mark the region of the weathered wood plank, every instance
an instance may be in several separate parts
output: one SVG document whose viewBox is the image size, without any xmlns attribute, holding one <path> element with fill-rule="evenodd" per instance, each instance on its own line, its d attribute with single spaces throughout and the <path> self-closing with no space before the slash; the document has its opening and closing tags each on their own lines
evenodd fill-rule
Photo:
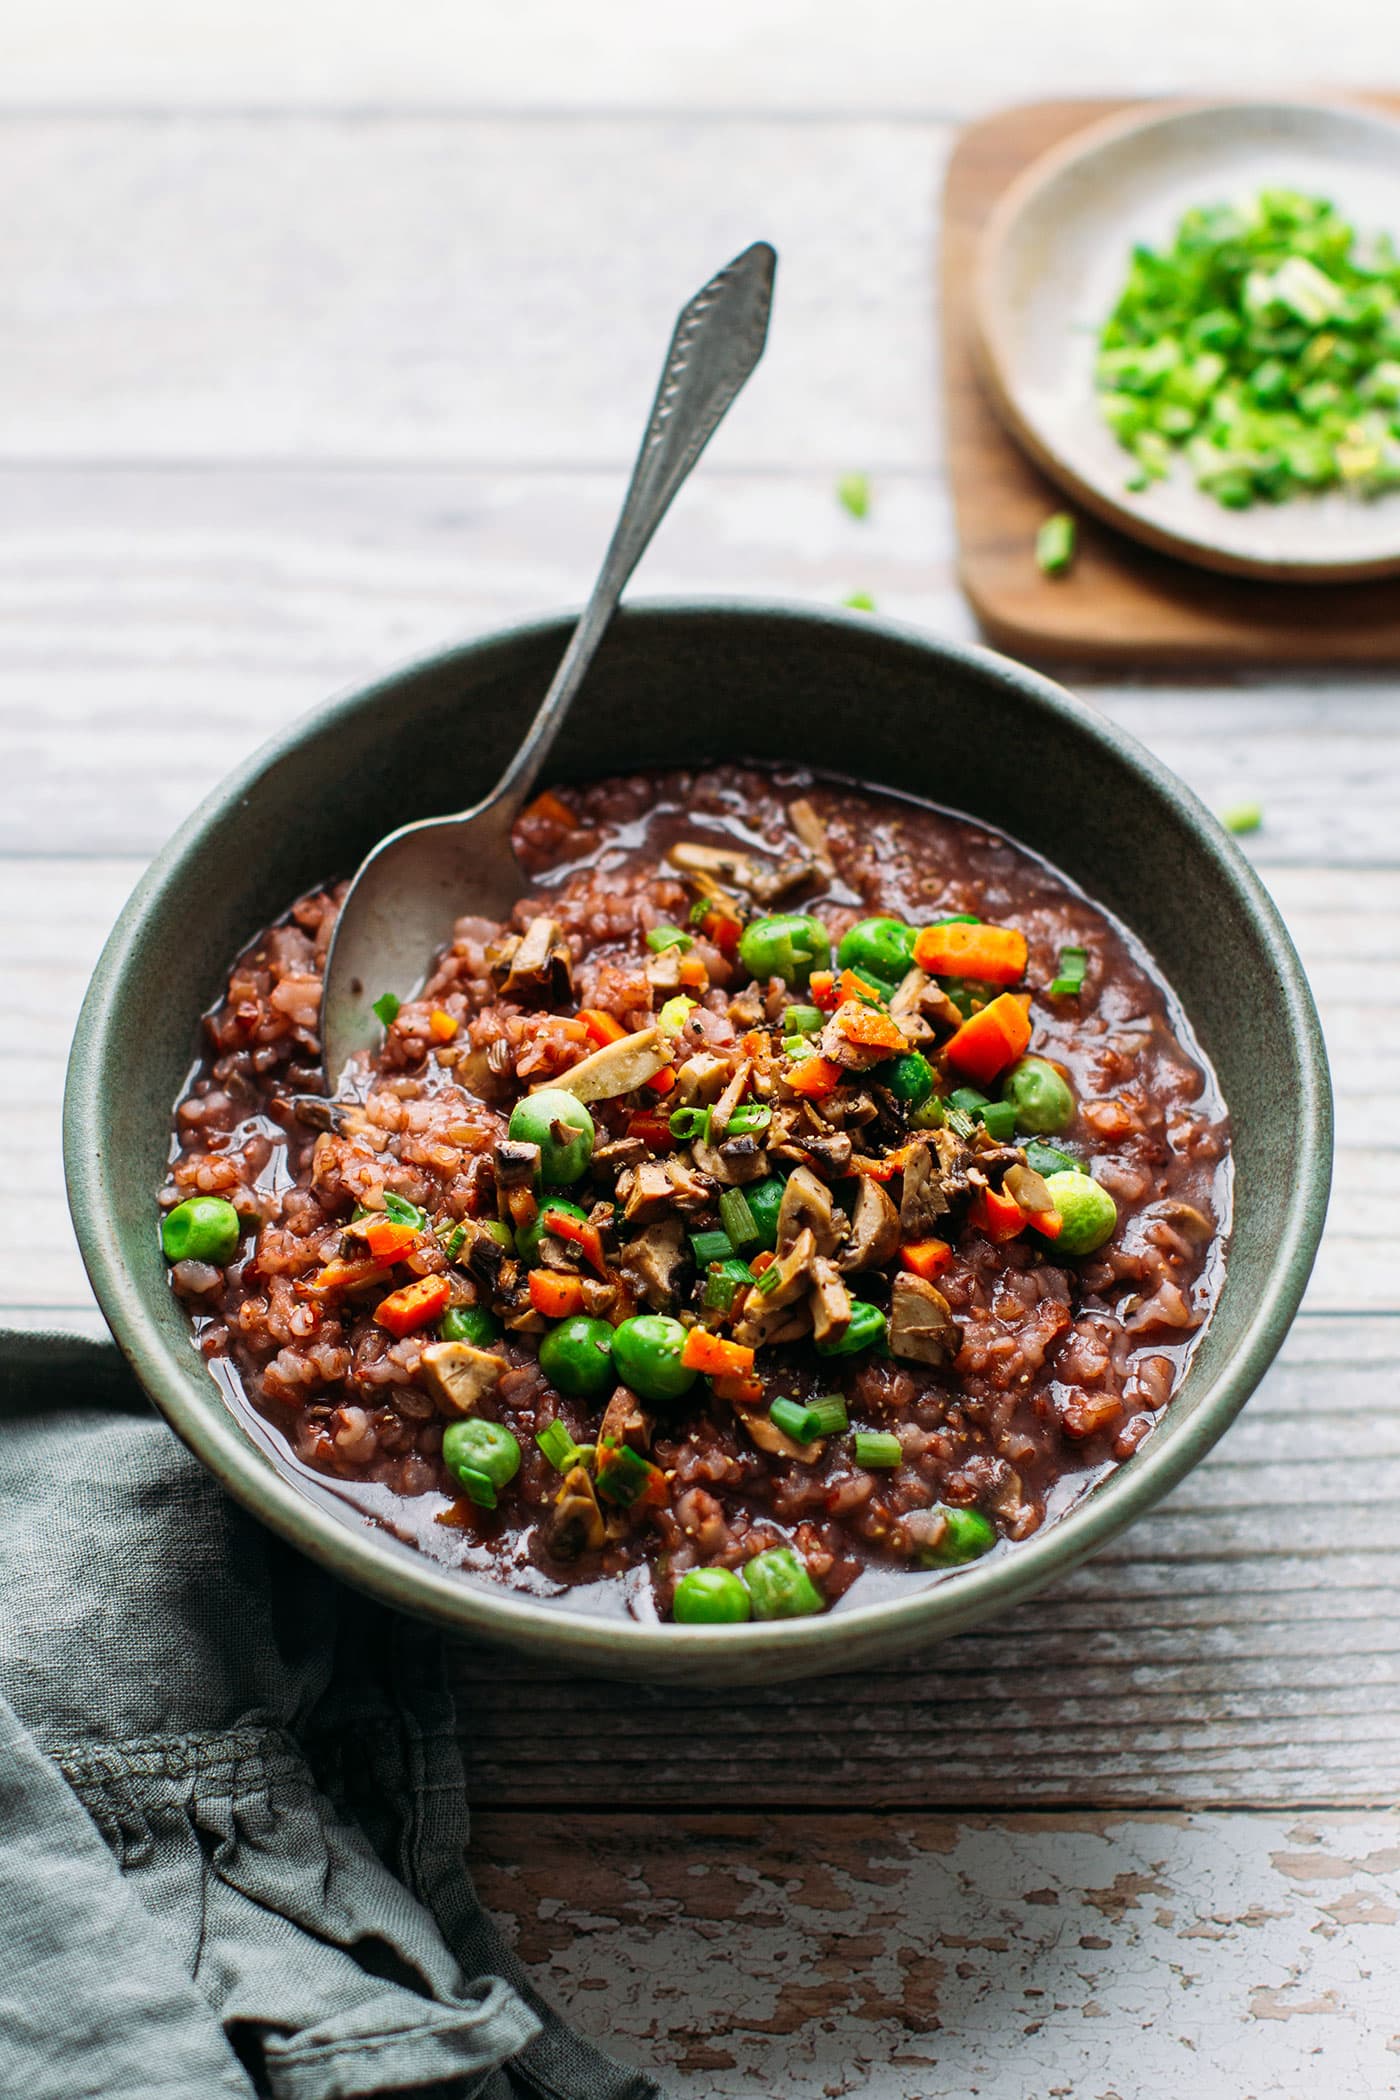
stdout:
<svg viewBox="0 0 1400 2100">
<path fill-rule="evenodd" d="M 573 2023 L 627 2061 L 654 2071 L 681 2100 L 780 2093 L 789 2100 L 878 2092 L 881 2100 L 963 2100 L 968 2093 L 1027 2096 L 1210 2093 L 1395 2092 L 1394 1943 L 1400 1912 L 1400 1820 L 1393 1815 L 1251 1816 L 1012 1815 L 991 1822 L 927 1815 L 585 1815 L 565 1811 L 551 1816 L 490 1813 L 475 1818 L 472 1861 L 481 1892 L 541 1984 Z"/>
</svg>

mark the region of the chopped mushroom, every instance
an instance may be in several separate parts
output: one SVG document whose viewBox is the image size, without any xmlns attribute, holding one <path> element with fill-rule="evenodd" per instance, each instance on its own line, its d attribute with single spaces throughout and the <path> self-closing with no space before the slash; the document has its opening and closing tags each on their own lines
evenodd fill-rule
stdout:
<svg viewBox="0 0 1400 2100">
<path fill-rule="evenodd" d="M 624 1221 L 630 1223 L 644 1222 L 670 1207 L 673 1192 L 667 1162 L 659 1159 L 643 1160 L 632 1174 L 618 1183 L 618 1194 L 624 1201 Z"/>
<path fill-rule="evenodd" d="M 540 1166 L 540 1148 L 536 1144 L 504 1138 L 494 1146 L 493 1156 L 498 1187 L 510 1188 L 532 1185 Z"/>
<path fill-rule="evenodd" d="M 610 1399 L 599 1424 L 597 1439 L 599 1443 L 628 1444 L 643 1451 L 651 1447 L 652 1421 L 631 1389 L 624 1385 L 618 1385 Z"/>
<path fill-rule="evenodd" d="M 745 1298 L 743 1317 L 734 1328 L 734 1339 L 743 1346 L 765 1347 L 807 1331 L 807 1308 L 803 1305 L 800 1320 L 786 1310 L 800 1299 L 806 1287 L 815 1280 L 813 1266 L 818 1257 L 812 1229 L 804 1228 L 790 1249 L 766 1273 L 777 1273 L 778 1281 L 766 1292 L 751 1287 Z"/>
<path fill-rule="evenodd" d="M 791 826 L 808 850 L 822 873 L 828 877 L 835 872 L 830 850 L 826 826 L 810 801 L 805 798 L 799 798 L 789 804 L 787 814 Z"/>
<path fill-rule="evenodd" d="M 758 866 L 744 850 L 736 846 L 708 846 L 695 841 L 680 841 L 670 848 L 667 857 L 675 867 L 690 875 L 701 875 L 713 878 L 724 876 L 746 889 L 753 890 L 759 876 Z"/>
<path fill-rule="evenodd" d="M 653 1310 L 667 1310 L 675 1296 L 675 1276 L 684 1261 L 682 1226 L 678 1218 L 669 1217 L 652 1224 L 639 1236 L 625 1243 L 620 1250 L 619 1266 L 625 1278 Z"/>
<path fill-rule="evenodd" d="M 852 1318 L 852 1299 L 833 1261 L 820 1255 L 812 1265 L 813 1287 L 810 1297 L 814 1338 L 818 1344 L 834 1341 L 844 1334 Z"/>
<path fill-rule="evenodd" d="M 544 914 L 531 920 L 520 940 L 503 939 L 488 952 L 488 962 L 499 979 L 502 996 L 526 1003 L 540 1001 L 559 1005 L 572 998 L 572 968 L 570 952 L 558 923 Z"/>
<path fill-rule="evenodd" d="M 1003 1180 L 1003 1187 L 1006 1193 L 1028 1213 L 1036 1214 L 1049 1212 L 1054 1209 L 1053 1197 L 1043 1177 L 1028 1165 L 1018 1161 L 1007 1168 Z"/>
<path fill-rule="evenodd" d="M 961 1343 L 961 1332 L 941 1291 L 915 1274 L 900 1273 L 892 1285 L 889 1325 L 889 1346 L 894 1356 L 942 1367 L 950 1363 Z"/>
<path fill-rule="evenodd" d="M 746 1059 L 740 1063 L 712 1108 L 710 1123 L 710 1142 L 717 1146 L 726 1133 L 729 1119 L 737 1108 L 749 1084 L 753 1068 L 751 1060 Z"/>
<path fill-rule="evenodd" d="M 903 1185 L 899 1217 L 901 1236 L 906 1240 L 918 1240 L 929 1236 L 950 1206 L 943 1184 L 942 1158 L 928 1138 L 921 1137 L 907 1148 L 904 1156 Z"/>
<path fill-rule="evenodd" d="M 697 1139 L 691 1144 L 691 1153 L 697 1168 L 722 1187 L 740 1186 L 763 1178 L 768 1170 L 767 1156 L 765 1147 L 750 1137 L 728 1141 L 721 1148 Z"/>
<path fill-rule="evenodd" d="M 893 1043 L 875 1044 L 858 1040 L 862 1017 L 870 1017 L 875 1010 L 858 999 L 844 1001 L 831 1016 L 823 1028 L 819 1044 L 821 1055 L 847 1070 L 862 1072 L 888 1060 L 902 1044 L 902 1037 Z M 889 1032 L 898 1038 L 898 1029 Z"/>
<path fill-rule="evenodd" d="M 839 1234 L 831 1192 L 808 1167 L 798 1166 L 787 1179 L 779 1208 L 776 1231 L 776 1248 L 780 1258 L 793 1248 L 802 1232 L 811 1231 L 815 1254 L 830 1256 L 838 1245 Z"/>
<path fill-rule="evenodd" d="M 947 994 L 935 980 L 916 967 L 908 972 L 890 998 L 889 1012 L 910 1040 L 926 1040 L 931 1032 L 953 1033 L 961 1024 L 963 1017 Z"/>
<path fill-rule="evenodd" d="M 675 1097 L 679 1106 L 704 1106 L 717 1100 L 728 1082 L 731 1070 L 730 1061 L 708 1052 L 696 1052 L 677 1067 Z"/>
<path fill-rule="evenodd" d="M 651 1027 L 633 1032 L 599 1049 L 574 1066 L 543 1081 L 539 1085 L 568 1092 L 584 1102 L 614 1098 L 637 1089 L 671 1063 L 670 1043 L 659 1028 Z"/>
<path fill-rule="evenodd" d="M 566 1474 L 549 1519 L 548 1530 L 549 1549 L 560 1560 L 573 1560 L 584 1552 L 601 1550 L 606 1538 L 606 1526 L 599 1507 L 593 1482 L 585 1467 L 580 1464 L 570 1469 Z"/>
<path fill-rule="evenodd" d="M 457 1415 L 471 1415 L 484 1395 L 492 1390 L 508 1367 L 506 1360 L 495 1353 L 464 1342 L 435 1342 L 422 1351 L 420 1366 L 424 1377 L 447 1412 Z"/>
<path fill-rule="evenodd" d="M 825 1448 L 825 1439 L 818 1438 L 809 1443 L 803 1444 L 788 1436 L 765 1414 L 740 1410 L 739 1418 L 754 1444 L 765 1453 L 810 1465 L 819 1462 Z"/>
<path fill-rule="evenodd" d="M 894 1258 L 900 1243 L 900 1215 L 884 1188 L 869 1176 L 859 1178 L 858 1191 L 852 1210 L 850 1235 L 841 1252 L 839 1266 L 846 1274 L 883 1266 Z"/>
</svg>

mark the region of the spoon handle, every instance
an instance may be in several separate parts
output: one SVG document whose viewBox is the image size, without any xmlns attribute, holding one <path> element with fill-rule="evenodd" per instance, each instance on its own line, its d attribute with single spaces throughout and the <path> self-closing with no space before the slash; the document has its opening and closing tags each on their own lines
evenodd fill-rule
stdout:
<svg viewBox="0 0 1400 2100">
<path fill-rule="evenodd" d="M 529 731 L 489 801 L 495 810 L 513 816 L 530 792 L 639 559 L 701 453 L 758 362 L 765 345 L 777 258 L 771 245 L 759 241 L 741 253 L 703 287 L 681 311 L 624 504 L 589 601 Z"/>
</svg>

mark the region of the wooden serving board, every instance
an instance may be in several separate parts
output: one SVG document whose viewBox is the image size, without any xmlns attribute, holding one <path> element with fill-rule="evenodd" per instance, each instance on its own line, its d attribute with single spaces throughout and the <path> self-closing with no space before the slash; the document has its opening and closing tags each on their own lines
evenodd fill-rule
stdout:
<svg viewBox="0 0 1400 2100">
<path fill-rule="evenodd" d="M 1090 124 L 1135 107 L 1131 100 L 1096 99 L 1022 104 L 971 125 L 961 136 L 950 159 L 943 197 L 942 288 L 943 376 L 949 469 L 963 586 L 988 640 L 1016 655 L 1127 667 L 1400 662 L 1400 582 L 1393 578 L 1360 583 L 1301 586 L 1217 575 L 1155 551 L 1078 511 L 1078 555 L 1072 572 L 1062 579 L 1045 579 L 1034 563 L 1035 532 L 1050 511 L 1076 507 L 1022 453 L 997 420 L 976 369 L 972 289 L 977 242 L 991 208 L 1012 180 L 1040 154 Z M 1400 96 L 1367 96 L 1389 114 L 1400 113 Z"/>
</svg>

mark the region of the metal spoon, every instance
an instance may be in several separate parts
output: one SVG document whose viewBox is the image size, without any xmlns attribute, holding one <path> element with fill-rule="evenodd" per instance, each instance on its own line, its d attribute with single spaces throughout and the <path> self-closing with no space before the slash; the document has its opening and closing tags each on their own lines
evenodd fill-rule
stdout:
<svg viewBox="0 0 1400 2100">
<path fill-rule="evenodd" d="M 626 498 L 594 589 L 556 675 L 516 755 L 489 797 L 462 814 L 408 824 L 383 839 L 363 862 L 345 898 L 329 950 L 322 1005 L 322 1033 L 327 1081 L 334 1091 L 350 1058 L 379 1039 L 373 1005 L 386 991 L 407 999 L 421 983 L 426 966 L 448 938 L 454 919 L 468 913 L 504 920 L 528 885 L 511 849 L 511 828 L 538 777 L 634 568 L 705 446 L 756 365 L 764 348 L 777 258 L 772 246 L 759 241 L 735 258 L 681 310 Z"/>
</svg>

